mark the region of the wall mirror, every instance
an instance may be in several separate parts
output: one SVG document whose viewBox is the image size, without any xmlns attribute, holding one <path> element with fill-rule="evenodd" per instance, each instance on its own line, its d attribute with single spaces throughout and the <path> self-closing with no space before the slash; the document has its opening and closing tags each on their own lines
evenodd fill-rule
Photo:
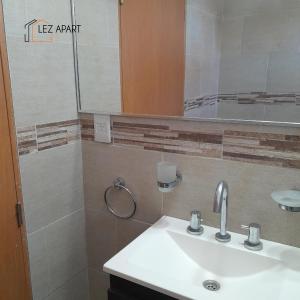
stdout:
<svg viewBox="0 0 300 300">
<path fill-rule="evenodd" d="M 99 112 L 150 115 L 161 115 L 205 119 L 212 118 L 300 123 L 300 0 L 113 0 L 74 0 L 76 11 L 74 18 L 77 24 L 83 24 L 81 33 L 77 35 L 77 50 L 80 97 L 80 110 L 87 112 Z"/>
</svg>

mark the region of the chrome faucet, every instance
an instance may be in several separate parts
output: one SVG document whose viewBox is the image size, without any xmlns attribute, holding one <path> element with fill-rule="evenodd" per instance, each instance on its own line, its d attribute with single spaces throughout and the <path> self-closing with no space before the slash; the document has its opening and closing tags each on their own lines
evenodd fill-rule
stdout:
<svg viewBox="0 0 300 300">
<path fill-rule="evenodd" d="M 216 214 L 217 213 L 221 214 L 220 227 L 220 232 L 216 233 L 215 237 L 217 241 L 222 242 L 228 242 L 231 240 L 231 236 L 227 232 L 227 226 L 228 204 L 228 189 L 229 191 L 228 185 L 225 181 L 221 181 L 218 185 L 215 193 L 213 210 Z"/>
</svg>

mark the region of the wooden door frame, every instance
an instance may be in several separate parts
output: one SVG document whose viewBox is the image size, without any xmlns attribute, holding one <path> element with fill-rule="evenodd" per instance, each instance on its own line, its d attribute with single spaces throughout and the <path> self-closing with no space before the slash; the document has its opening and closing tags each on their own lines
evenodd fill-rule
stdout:
<svg viewBox="0 0 300 300">
<path fill-rule="evenodd" d="M 0 52 L 2 63 L 2 69 L 4 81 L 5 96 L 5 100 L 7 108 L 8 116 L 9 128 L 9 132 L 11 144 L 11 149 L 13 161 L 13 169 L 16 188 L 17 199 L 18 203 L 21 203 L 23 209 L 23 200 L 21 186 L 21 181 L 17 146 L 16 129 L 14 120 L 13 105 L 11 85 L 9 67 L 6 40 L 5 30 L 3 9 L 3 5 L 2 0 L 0 0 Z M 29 299 L 32 299 L 31 282 L 30 278 L 28 248 L 27 244 L 26 229 L 25 222 L 22 226 L 20 231 L 22 236 L 22 248 L 24 265 L 26 277 L 27 293 Z"/>
</svg>

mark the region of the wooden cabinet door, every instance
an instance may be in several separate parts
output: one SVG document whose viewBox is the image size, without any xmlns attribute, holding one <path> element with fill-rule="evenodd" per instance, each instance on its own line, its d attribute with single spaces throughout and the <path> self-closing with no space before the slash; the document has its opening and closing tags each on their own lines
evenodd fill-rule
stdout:
<svg viewBox="0 0 300 300">
<path fill-rule="evenodd" d="M 22 226 L 18 226 L 16 214 L 16 204 L 18 203 L 19 193 L 17 186 L 18 178 L 18 166 L 16 158 L 16 148 L 14 134 L 12 127 L 12 116 L 9 79 L 4 35 L 2 14 L 0 12 L 0 107 L 0 300 L 29 300 L 31 296 L 29 285 L 26 245 L 25 239 L 23 239 L 24 234 Z M 2 12 L 1 2 L 0 0 L 0 11 Z"/>
<path fill-rule="evenodd" d="M 184 79 L 185 57 L 185 0 L 123 0 L 120 6 L 120 30 L 122 86 L 122 92 L 123 112 L 131 114 L 142 114 L 178 116 L 183 115 L 184 100 Z"/>
</svg>

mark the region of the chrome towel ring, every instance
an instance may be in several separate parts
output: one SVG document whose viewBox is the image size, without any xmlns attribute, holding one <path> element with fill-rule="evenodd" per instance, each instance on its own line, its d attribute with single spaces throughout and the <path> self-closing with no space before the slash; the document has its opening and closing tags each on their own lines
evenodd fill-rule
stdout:
<svg viewBox="0 0 300 300">
<path fill-rule="evenodd" d="M 135 196 L 126 186 L 125 180 L 124 179 L 119 177 L 120 178 L 115 179 L 112 186 L 108 187 L 105 191 L 104 196 L 105 203 L 109 212 L 113 214 L 115 216 L 121 219 L 127 219 L 131 218 L 135 214 L 137 206 L 136 199 L 135 201 Z M 113 209 L 109 203 L 109 196 L 112 190 L 114 190 L 114 189 L 118 190 L 122 190 L 126 191 L 129 195 L 133 204 L 133 209 L 131 213 L 127 215 L 123 216 L 119 214 Z"/>
</svg>

